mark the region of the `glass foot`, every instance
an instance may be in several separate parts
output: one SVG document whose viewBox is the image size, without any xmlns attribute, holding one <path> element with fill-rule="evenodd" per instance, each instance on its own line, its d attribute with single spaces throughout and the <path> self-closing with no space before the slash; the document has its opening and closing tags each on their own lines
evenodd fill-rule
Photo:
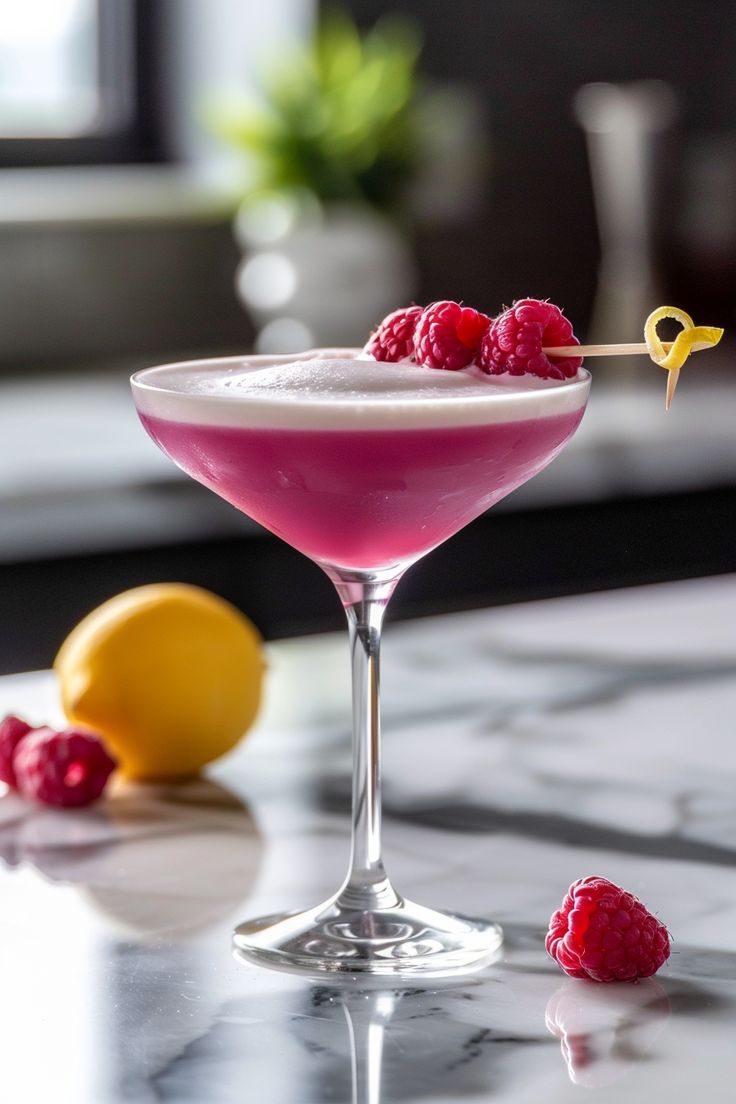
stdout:
<svg viewBox="0 0 736 1104">
<path fill-rule="evenodd" d="M 335 898 L 305 912 L 270 915 L 243 924 L 234 929 L 233 942 L 236 955 L 262 965 L 293 972 L 319 974 L 336 972 L 402 976 L 410 975 L 447 976 L 479 968 L 489 963 L 500 949 L 503 937 L 500 926 L 490 921 L 441 912 L 400 899 L 393 907 L 368 910 L 347 907 Z"/>
</svg>

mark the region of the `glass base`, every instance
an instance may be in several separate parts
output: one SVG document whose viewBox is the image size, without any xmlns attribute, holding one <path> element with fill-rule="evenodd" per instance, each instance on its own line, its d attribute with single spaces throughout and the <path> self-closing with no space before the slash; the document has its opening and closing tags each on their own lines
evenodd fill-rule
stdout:
<svg viewBox="0 0 736 1104">
<path fill-rule="evenodd" d="M 269 915 L 240 925 L 234 930 L 233 943 L 236 954 L 249 961 L 281 970 L 310 974 L 336 973 L 405 976 L 448 976 L 479 968 L 491 962 L 501 947 L 503 938 L 500 926 L 494 922 L 441 912 L 399 899 L 393 907 L 369 910 L 347 907 L 337 897 L 305 912 Z"/>
</svg>

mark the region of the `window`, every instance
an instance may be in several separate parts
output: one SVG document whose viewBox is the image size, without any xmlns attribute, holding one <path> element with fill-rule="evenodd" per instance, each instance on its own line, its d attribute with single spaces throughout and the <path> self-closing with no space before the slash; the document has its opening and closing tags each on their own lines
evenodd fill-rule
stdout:
<svg viewBox="0 0 736 1104">
<path fill-rule="evenodd" d="M 67 164 L 161 160 L 163 155 L 157 106 L 159 101 L 154 81 L 159 9 L 159 0 L 25 0 L 21 3 L 4 3 L 0 17 L 0 166 Z"/>
<path fill-rule="evenodd" d="M 100 126 L 102 111 L 99 75 L 98 13 L 96 0 L 26 0 L 22 5 L 8 5 L 0 22 L 0 134 L 4 137 L 68 137 L 92 133 Z"/>
</svg>

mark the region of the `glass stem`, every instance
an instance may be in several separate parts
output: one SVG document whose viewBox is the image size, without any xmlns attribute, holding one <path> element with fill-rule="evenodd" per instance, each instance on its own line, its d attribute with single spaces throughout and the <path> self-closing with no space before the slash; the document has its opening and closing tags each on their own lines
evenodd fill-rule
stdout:
<svg viewBox="0 0 736 1104">
<path fill-rule="evenodd" d="M 386 874 L 382 860 L 381 817 L 379 663 L 382 622 L 386 607 L 400 576 L 385 578 L 374 575 L 330 573 L 345 609 L 348 621 L 352 669 L 353 731 L 352 836 L 350 864 L 347 877 L 338 895 L 338 903 L 344 907 L 371 910 L 394 907 L 401 902 Z"/>
</svg>

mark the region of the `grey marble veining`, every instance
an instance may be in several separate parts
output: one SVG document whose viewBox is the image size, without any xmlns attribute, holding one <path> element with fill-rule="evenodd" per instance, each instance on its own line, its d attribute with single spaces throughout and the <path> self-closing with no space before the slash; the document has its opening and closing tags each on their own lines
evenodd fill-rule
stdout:
<svg viewBox="0 0 736 1104">
<path fill-rule="evenodd" d="M 335 889 L 346 866 L 350 756 L 346 643 L 340 636 L 282 642 L 271 649 L 267 706 L 255 732 L 202 781 L 179 787 L 115 786 L 108 799 L 84 811 L 41 810 L 10 794 L 0 798 L 0 1015 L 3 1084 L 10 1100 L 103 1104 L 226 1104 L 254 1100 L 278 1104 L 357 1104 L 574 1101 L 591 1091 L 601 1102 L 705 1099 L 724 1103 L 734 1099 L 736 980 L 736 579 L 713 579 L 454 616 L 387 628 L 384 667 L 386 859 L 397 887 L 421 902 L 500 919 L 508 936 L 502 958 L 482 973 L 421 988 L 351 983 L 333 986 L 241 964 L 230 956 L 230 929 L 246 916 L 314 904 Z M 595 871 L 637 892 L 666 922 L 674 938 L 672 959 L 656 978 L 634 985 L 603 986 L 566 979 L 544 953 L 545 923 L 571 880 Z M 16 710 L 37 721 L 60 718 L 52 676 L 43 673 L 0 679 L 0 714 Z"/>
</svg>

